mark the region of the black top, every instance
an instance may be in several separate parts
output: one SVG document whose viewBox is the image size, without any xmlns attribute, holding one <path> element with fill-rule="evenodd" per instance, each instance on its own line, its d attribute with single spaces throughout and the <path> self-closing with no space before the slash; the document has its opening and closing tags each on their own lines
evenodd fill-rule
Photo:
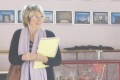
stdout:
<svg viewBox="0 0 120 80">
<path fill-rule="evenodd" d="M 21 65 L 24 61 L 21 59 L 22 55 L 18 55 L 18 49 L 19 39 L 21 31 L 21 29 L 17 30 L 16 30 L 13 36 L 10 47 L 9 54 L 9 59 L 10 63 L 15 65 L 18 64 L 16 65 Z M 46 68 L 47 74 L 47 76 L 48 80 L 55 80 L 54 77 L 53 66 L 57 66 L 60 65 L 61 61 L 61 55 L 60 50 L 58 47 L 57 53 L 55 57 L 56 58 L 52 58 L 48 57 L 48 62 L 43 64 L 49 65 L 50 66 Z M 55 37 L 54 33 L 48 30 L 46 30 L 47 37 Z"/>
</svg>

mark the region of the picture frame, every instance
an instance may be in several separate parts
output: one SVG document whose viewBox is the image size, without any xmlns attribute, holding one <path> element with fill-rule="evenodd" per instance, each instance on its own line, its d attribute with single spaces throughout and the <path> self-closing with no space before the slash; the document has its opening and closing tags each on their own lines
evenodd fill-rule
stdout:
<svg viewBox="0 0 120 80">
<path fill-rule="evenodd" d="M 61 23 L 66 24 L 67 23 L 68 24 L 72 24 L 72 11 L 56 11 L 56 23 L 60 23 L 61 25 Z"/>
<path fill-rule="evenodd" d="M 111 12 L 111 24 L 120 24 L 120 12 Z"/>
<path fill-rule="evenodd" d="M 18 23 L 22 23 L 22 21 L 21 10 L 18 10 Z"/>
<path fill-rule="evenodd" d="M 53 11 L 44 11 L 45 18 L 44 19 L 44 23 L 53 23 Z"/>
<path fill-rule="evenodd" d="M 81 1 L 92 1 L 90 0 L 78 0 Z"/>
<path fill-rule="evenodd" d="M 90 24 L 90 12 L 82 12 L 76 11 L 75 14 L 75 24 Z"/>
<path fill-rule="evenodd" d="M 112 1 L 110 0 L 91 0 L 97 2 L 101 2 L 106 1 L 104 2 L 108 1 Z"/>
<path fill-rule="evenodd" d="M 13 10 L 0 10 L 0 23 L 15 23 L 15 11 Z"/>
<path fill-rule="evenodd" d="M 113 1 L 120 1 L 120 0 L 110 0 Z"/>
<path fill-rule="evenodd" d="M 93 12 L 93 24 L 108 24 L 108 12 Z"/>
</svg>

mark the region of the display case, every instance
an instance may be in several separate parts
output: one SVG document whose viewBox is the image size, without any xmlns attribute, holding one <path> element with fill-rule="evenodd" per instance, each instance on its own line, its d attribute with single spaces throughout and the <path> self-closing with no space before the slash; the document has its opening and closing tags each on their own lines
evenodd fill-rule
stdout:
<svg viewBox="0 0 120 80">
<path fill-rule="evenodd" d="M 72 59 L 72 61 L 69 57 L 68 61 L 66 58 L 66 60 L 62 60 L 62 62 L 60 66 L 56 67 L 55 68 L 55 74 L 56 80 L 120 80 L 120 62 L 119 57 L 117 60 L 113 59 L 110 60 L 110 58 L 105 60 L 106 59 L 102 59 L 104 53 L 109 55 L 109 54 L 113 53 L 112 56 L 114 56 L 120 54 L 120 50 L 61 50 L 62 54 L 70 54 L 68 55 L 72 54 L 76 55 L 76 59 Z M 96 58 L 94 59 L 89 60 L 85 59 L 85 60 L 80 59 L 79 55 L 81 55 L 82 54 L 97 54 L 97 60 Z"/>
</svg>

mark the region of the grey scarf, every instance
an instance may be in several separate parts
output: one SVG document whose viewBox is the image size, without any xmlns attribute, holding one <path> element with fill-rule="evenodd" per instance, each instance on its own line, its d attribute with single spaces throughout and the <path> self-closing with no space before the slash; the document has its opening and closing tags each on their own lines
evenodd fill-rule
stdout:
<svg viewBox="0 0 120 80">
<path fill-rule="evenodd" d="M 19 80 L 47 80 L 47 76 L 46 69 L 45 68 L 39 69 L 33 69 L 34 61 L 26 61 L 22 64 L 21 73 L 21 79 Z M 26 54 L 24 53 L 29 52 L 30 36 L 28 28 L 23 28 L 21 32 L 19 41 L 18 52 L 19 55 Z M 37 31 L 34 39 L 33 46 L 31 52 L 32 53 L 37 53 L 37 50 L 38 44 L 40 40 L 40 38 L 45 37 L 46 37 L 46 33 L 44 29 L 41 29 Z"/>
</svg>

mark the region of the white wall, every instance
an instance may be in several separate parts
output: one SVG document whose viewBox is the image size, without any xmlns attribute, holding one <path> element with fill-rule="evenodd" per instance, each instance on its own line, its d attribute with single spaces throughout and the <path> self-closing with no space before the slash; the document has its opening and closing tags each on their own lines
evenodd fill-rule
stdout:
<svg viewBox="0 0 120 80">
<path fill-rule="evenodd" d="M 60 44 L 61 48 L 77 45 L 86 45 L 90 44 L 95 45 L 99 45 L 99 44 L 111 46 L 115 48 L 120 48 L 120 39 L 119 35 L 120 31 L 120 25 L 111 25 L 110 23 L 108 24 L 99 25 L 91 24 L 86 24 L 88 25 L 80 24 L 72 24 L 68 25 L 56 24 L 44 24 L 45 28 L 49 29 L 55 32 L 56 35 L 61 37 L 61 42 Z M 120 10 L 119 5 L 120 2 L 116 1 L 97 1 L 99 2 L 95 1 L 73 0 L 37 0 L 21 0 L 18 2 L 15 0 L 13 0 L 7 1 L 8 5 L 7 3 L 6 5 L 6 0 L 2 1 L 0 1 L 0 6 L 1 4 L 0 10 L 15 10 L 17 13 L 17 10 L 21 10 L 22 9 L 24 5 L 31 3 L 39 4 L 43 6 L 44 10 L 51 10 L 56 11 L 62 10 L 73 11 L 73 14 L 75 10 L 76 11 L 90 11 L 91 13 L 94 11 L 99 11 L 106 12 L 106 11 L 110 13 L 111 12 L 116 12 Z M 16 19 L 16 23 L 0 24 L 0 37 L 2 37 L 0 41 L 0 49 L 9 49 L 9 47 L 10 41 L 14 31 L 19 28 L 21 28 L 22 25 L 17 23 L 17 21 Z M 72 15 L 74 16 L 74 14 Z M 4 37 L 3 35 L 4 33 Z"/>
<path fill-rule="evenodd" d="M 85 24 L 87 25 L 81 24 L 70 24 L 66 25 L 60 24 L 43 24 L 43 26 L 47 29 L 54 31 L 55 35 L 61 37 L 60 48 L 69 47 L 77 45 L 89 45 L 87 44 L 96 45 L 106 45 L 111 46 L 115 48 L 120 48 L 120 36 L 119 38 L 120 30 L 120 25 L 111 25 L 110 23 L 108 24 L 99 25 L 91 24 Z M 12 0 L 1 0 L 0 3 L 0 10 L 15 10 L 17 13 L 17 10 L 21 10 L 22 9 L 24 5 L 32 3 L 39 4 L 43 6 L 44 10 L 50 10 L 57 11 L 61 10 L 66 11 L 73 11 L 73 12 L 74 13 L 74 11 L 88 11 L 92 13 L 92 12 L 96 11 L 109 12 L 116 12 L 120 11 L 120 5 L 119 7 L 120 1 L 100 1 L 96 2 L 98 1 L 76 0 L 18 0 L 20 1 Z M 0 24 L 0 50 L 5 49 L 9 49 L 10 42 L 13 34 L 16 29 L 24 27 L 21 25 L 23 24 L 18 24 L 16 19 L 16 23 L 12 23 Z M 109 20 L 110 22 L 110 17 Z M 75 15 L 73 14 L 73 16 Z"/>
</svg>

